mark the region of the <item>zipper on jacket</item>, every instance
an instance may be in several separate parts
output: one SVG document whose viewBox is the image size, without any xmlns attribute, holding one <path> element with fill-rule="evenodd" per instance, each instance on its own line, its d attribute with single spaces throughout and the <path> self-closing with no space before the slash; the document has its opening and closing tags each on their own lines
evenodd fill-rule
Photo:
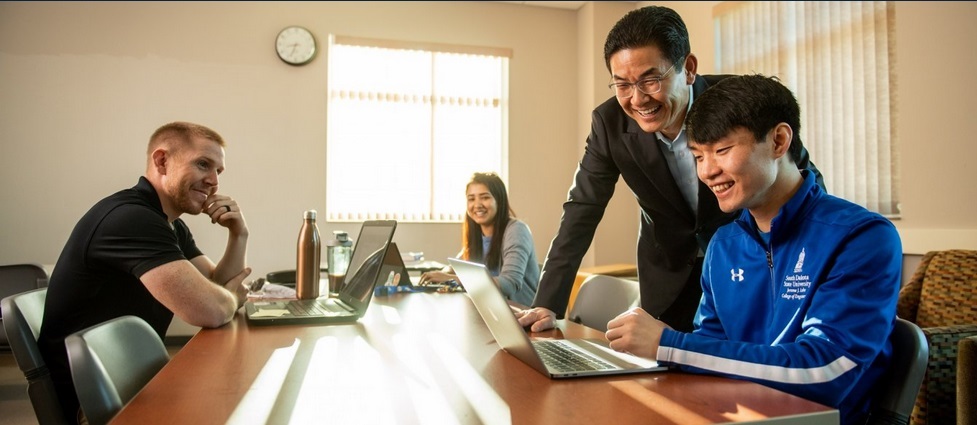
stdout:
<svg viewBox="0 0 977 425">
<path fill-rule="evenodd" d="M 776 282 L 774 266 L 772 258 L 772 247 L 771 247 L 764 250 L 765 252 L 768 265 L 769 275 L 771 284 L 770 286 L 772 299 L 775 303 L 777 298 L 778 288 Z"/>
</svg>

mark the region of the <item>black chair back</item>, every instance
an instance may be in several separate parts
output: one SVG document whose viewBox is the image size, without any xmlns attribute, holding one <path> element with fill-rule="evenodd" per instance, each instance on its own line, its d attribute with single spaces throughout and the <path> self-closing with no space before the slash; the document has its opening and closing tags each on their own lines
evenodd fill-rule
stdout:
<svg viewBox="0 0 977 425">
<path fill-rule="evenodd" d="M 927 366 L 929 347 L 922 330 L 916 324 L 897 317 L 894 329 L 890 337 L 893 347 L 893 355 L 889 369 L 877 384 L 878 392 L 875 399 L 875 405 L 868 421 L 872 425 L 908 424 Z"/>
</svg>

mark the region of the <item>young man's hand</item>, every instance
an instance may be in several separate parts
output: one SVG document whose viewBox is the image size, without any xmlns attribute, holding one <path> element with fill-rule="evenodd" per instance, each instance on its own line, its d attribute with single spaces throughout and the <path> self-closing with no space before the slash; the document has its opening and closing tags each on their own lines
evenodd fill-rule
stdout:
<svg viewBox="0 0 977 425">
<path fill-rule="evenodd" d="M 639 307 L 635 307 L 625 312 L 608 322 L 608 329 L 605 335 L 610 342 L 610 347 L 616 351 L 623 352 L 650 359 L 656 359 L 658 348 L 663 330 L 670 326 L 656 319 Z"/>
</svg>

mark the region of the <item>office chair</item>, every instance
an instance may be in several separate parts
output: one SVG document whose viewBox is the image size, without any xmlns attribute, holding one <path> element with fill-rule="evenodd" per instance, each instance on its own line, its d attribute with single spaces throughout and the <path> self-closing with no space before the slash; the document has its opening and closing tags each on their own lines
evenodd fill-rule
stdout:
<svg viewBox="0 0 977 425">
<path fill-rule="evenodd" d="M 122 316 L 71 334 L 65 340 L 72 377 L 82 410 L 90 425 L 106 424 L 169 360 L 168 352 L 158 334 L 142 319 L 135 316 Z"/>
<path fill-rule="evenodd" d="M 621 313 L 640 304 L 639 286 L 637 282 L 622 278 L 604 275 L 591 275 L 585 279 L 580 288 L 568 317 L 570 320 L 601 331 L 607 331 L 607 323 Z"/>
<path fill-rule="evenodd" d="M 929 346 L 929 355 L 927 371 L 916 401 L 911 420 L 913 425 L 930 424 L 956 424 L 957 386 L 956 360 L 959 340 L 977 334 L 977 251 L 969 250 L 930 251 L 924 255 L 911 279 L 900 291 L 897 306 L 897 316 L 913 322 L 922 329 Z"/>
<path fill-rule="evenodd" d="M 876 395 L 875 404 L 868 422 L 869 425 L 908 425 L 925 373 L 928 359 L 928 344 L 922 331 L 916 324 L 897 317 L 890 339 L 893 347 L 893 354 L 889 368 L 876 385 L 879 391 Z"/>
<path fill-rule="evenodd" d="M 33 264 L 0 265 L 0 298 L 47 286 L 46 285 L 48 276 L 41 266 Z M 8 338 L 5 332 L 0 332 L 0 349 L 9 350 L 10 346 L 8 342 Z M 0 313 L 0 325 L 2 325 L 3 315 Z"/>
<path fill-rule="evenodd" d="M 40 425 L 63 424 L 67 423 L 62 415 L 62 409 L 52 380 L 37 343 L 37 338 L 40 332 L 46 296 L 47 288 L 41 288 L 3 298 L 0 304 L 5 319 L 3 325 L 16 362 L 28 381 L 27 392 L 36 416 Z"/>
</svg>

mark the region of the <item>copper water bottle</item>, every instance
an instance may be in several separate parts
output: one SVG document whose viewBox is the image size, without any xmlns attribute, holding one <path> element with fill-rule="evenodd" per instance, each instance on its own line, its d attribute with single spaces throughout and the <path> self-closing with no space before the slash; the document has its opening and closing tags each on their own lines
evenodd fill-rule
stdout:
<svg viewBox="0 0 977 425">
<path fill-rule="evenodd" d="M 316 223 L 316 210 L 309 210 L 304 212 L 304 221 L 298 239 L 297 248 L 296 293 L 297 299 L 313 299 L 319 297 L 320 267 L 320 238 Z"/>
</svg>

